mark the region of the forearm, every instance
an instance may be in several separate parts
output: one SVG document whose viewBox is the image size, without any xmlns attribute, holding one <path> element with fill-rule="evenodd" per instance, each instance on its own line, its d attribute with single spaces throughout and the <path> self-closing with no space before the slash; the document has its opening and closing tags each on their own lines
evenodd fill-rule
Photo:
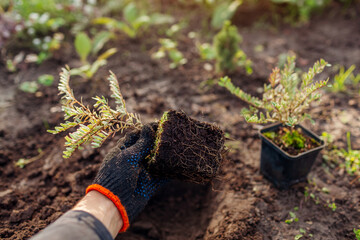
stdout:
<svg viewBox="0 0 360 240">
<path fill-rule="evenodd" d="M 86 239 L 91 240 L 112 240 L 117 234 L 122 226 L 122 221 L 119 212 L 113 203 L 103 195 L 95 191 L 91 191 L 82 199 L 76 205 L 73 209 L 62 216 L 57 220 L 32 238 L 31 240 L 45 240 L 50 239 L 57 240 L 61 240 L 65 239 L 72 240 Z"/>
<path fill-rule="evenodd" d="M 113 237 L 114 238 L 118 233 L 122 226 L 122 220 L 119 212 L 113 202 L 100 193 L 96 191 L 90 191 L 85 197 L 76 204 L 73 210 L 79 210 L 87 212 L 91 214 L 96 217 L 99 221 L 103 223 Z"/>
<path fill-rule="evenodd" d="M 63 215 L 53 223 L 48 226 L 30 239 L 31 240 L 65 240 L 63 239 L 72 240 L 86 239 L 89 240 L 113 240 L 112 236 L 103 224 L 96 218 L 90 214 L 86 212 L 82 211 L 77 211 L 71 210 Z"/>
</svg>

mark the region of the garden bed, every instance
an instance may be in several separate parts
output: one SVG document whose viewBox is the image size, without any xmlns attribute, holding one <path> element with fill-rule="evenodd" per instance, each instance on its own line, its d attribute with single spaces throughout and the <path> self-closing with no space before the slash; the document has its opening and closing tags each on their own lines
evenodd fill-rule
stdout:
<svg viewBox="0 0 360 240">
<path fill-rule="evenodd" d="M 216 85 L 208 89 L 200 88 L 201 83 L 212 77 L 212 73 L 205 70 L 193 48 L 193 42 L 185 37 L 179 41 L 179 48 L 188 60 L 187 64 L 175 70 L 168 69 L 166 63 L 154 61 L 144 49 L 153 50 L 156 37 L 142 41 L 120 40 L 112 44 L 120 50 L 111 57 L 107 66 L 100 69 L 92 80 L 86 81 L 76 77 L 72 84 L 76 94 L 82 96 L 85 103 L 91 101 L 91 95 L 109 95 L 108 88 L 105 78 L 108 70 L 112 70 L 120 79 L 120 86 L 130 112 L 140 113 L 144 123 L 159 119 L 164 111 L 170 109 L 183 110 L 190 116 L 206 121 L 217 123 L 232 139 L 227 144 L 231 149 L 218 177 L 213 184 L 199 185 L 174 181 L 167 184 L 150 202 L 146 208 L 131 226 L 127 233 L 119 235 L 118 239 L 294 239 L 301 228 L 312 234 L 314 239 L 355 239 L 353 228 L 360 228 L 360 182 L 349 176 L 338 168 L 330 169 L 319 156 L 309 176 L 312 183 L 301 183 L 286 191 L 279 191 L 259 174 L 260 140 L 257 135 L 257 126 L 247 125 L 239 113 L 244 104 Z M 56 75 L 72 55 L 72 51 L 66 51 L 67 55 L 58 60 L 49 60 L 39 66 L 29 65 L 15 73 L 8 73 L 4 66 L 0 66 L 0 237 L 6 239 L 26 239 L 42 229 L 72 207 L 84 195 L 85 189 L 92 181 L 105 154 L 114 145 L 115 140 L 109 142 L 103 149 L 86 148 L 68 159 L 62 159 L 63 137 L 48 134 L 45 129 L 57 125 L 62 119 L 56 86 L 40 88 L 41 94 L 36 95 L 23 92 L 17 89 L 17 85 L 45 73 Z M 323 15 L 315 16 L 310 23 L 301 27 L 280 26 L 278 30 L 270 28 L 243 27 L 239 22 L 239 30 L 244 40 L 242 47 L 254 64 L 254 73 L 248 76 L 240 71 L 231 76 L 234 82 L 248 92 L 256 94 L 277 62 L 277 56 L 291 49 L 297 53 L 299 66 L 304 69 L 321 57 L 329 62 L 348 66 L 352 64 L 360 67 L 360 56 L 359 5 L 354 10 L 357 16 L 342 13 L 336 6 Z M 360 149 L 360 99 L 327 93 L 321 106 L 313 110 L 317 121 L 316 125 L 307 125 L 311 130 L 319 134 L 323 131 L 333 133 L 339 146 L 346 147 L 345 132 L 351 130 L 353 149 Z M 23 169 L 14 166 L 19 158 L 38 158 Z M 318 204 L 310 197 L 306 200 L 304 193 L 307 186 L 319 200 Z M 295 213 L 298 221 L 284 223 L 291 218 L 290 211 Z M 254 47 L 260 44 L 264 46 L 264 51 L 255 52 Z M 336 211 L 329 208 L 327 202 L 336 204 Z M 328 193 L 316 190 L 315 189 L 327 189 Z"/>
</svg>

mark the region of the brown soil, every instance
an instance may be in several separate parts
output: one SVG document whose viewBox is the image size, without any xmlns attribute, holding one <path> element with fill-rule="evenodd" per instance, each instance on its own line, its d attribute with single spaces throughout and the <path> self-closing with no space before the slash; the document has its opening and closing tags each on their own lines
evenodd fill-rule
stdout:
<svg viewBox="0 0 360 240">
<path fill-rule="evenodd" d="M 292 130 L 290 128 L 281 126 L 273 132 L 275 136 L 267 136 L 273 143 L 286 152 L 291 155 L 294 156 L 320 146 L 320 143 L 319 143 L 314 139 L 307 135 L 303 133 L 302 129 L 298 127 L 298 128 L 293 129 L 293 131 L 297 131 L 299 134 L 304 140 L 304 147 L 301 148 L 297 146 L 295 142 L 295 145 L 289 145 L 284 142 L 284 135 L 290 131 Z"/>
<path fill-rule="evenodd" d="M 130 111 L 140 113 L 144 123 L 160 118 L 164 111 L 170 109 L 182 109 L 191 116 L 205 121 L 218 123 L 232 140 L 225 144 L 232 149 L 219 174 L 219 179 L 211 185 L 197 185 L 192 183 L 170 182 L 151 200 L 146 208 L 131 226 L 127 233 L 119 235 L 116 239 L 266 239 L 294 239 L 301 227 L 315 236 L 311 239 L 325 240 L 344 239 L 356 239 L 352 228 L 360 228 L 360 183 L 339 168 L 331 168 L 319 157 L 315 163 L 309 177 L 315 184 L 301 183 L 286 191 L 278 191 L 259 172 L 260 141 L 257 135 L 257 127 L 246 124 L 239 113 L 244 104 L 225 90 L 216 86 L 204 88 L 199 87 L 203 81 L 213 78 L 213 73 L 205 70 L 199 60 L 192 41 L 185 32 L 179 38 L 179 48 L 190 62 L 176 70 L 169 70 L 167 61 L 158 62 L 151 59 L 148 50 L 153 52 L 158 40 L 154 37 L 145 37 L 140 41 L 129 41 L 125 36 L 114 44 L 120 51 L 110 58 L 108 66 L 101 69 L 91 81 L 86 82 L 76 78 L 72 83 L 76 95 L 81 94 L 85 103 L 90 103 L 92 95 L 110 95 L 105 79 L 110 68 L 119 78 L 121 88 Z M 47 133 L 46 128 L 52 128 L 63 120 L 56 86 L 41 88 L 38 95 L 27 94 L 17 90 L 18 84 L 24 81 L 34 81 L 41 74 L 57 74 L 65 64 L 74 65 L 75 54 L 71 49 L 64 49 L 61 59 L 48 61 L 39 66 L 24 64 L 17 73 L 9 73 L 0 63 L 0 239 L 26 239 L 42 229 L 72 207 L 84 194 L 85 189 L 92 181 L 105 154 L 115 144 L 116 138 L 100 149 L 85 148 L 66 161 L 61 157 L 64 143 L 63 136 L 55 136 Z M 299 68 L 305 69 L 321 57 L 333 64 L 360 66 L 360 5 L 354 5 L 346 11 L 334 4 L 321 15 L 315 16 L 309 24 L 297 28 L 285 25 L 277 28 L 256 23 L 251 27 L 243 27 L 240 17 L 237 23 L 244 40 L 242 47 L 254 64 L 254 74 L 247 76 L 241 70 L 232 76 L 234 84 L 241 85 L 244 90 L 252 94 L 257 94 L 257 89 L 263 85 L 277 61 L 277 56 L 291 49 L 299 55 Z M 306 126 L 318 134 L 326 130 L 335 136 L 335 144 L 345 148 L 346 131 L 351 131 L 353 149 L 360 149 L 360 98 L 335 94 L 325 94 L 323 104 L 311 110 L 317 125 Z M 39 147 L 46 153 L 22 169 L 13 166 L 18 159 L 37 157 Z M 321 199 L 318 204 L 304 197 L 305 186 Z M 300 209 L 295 212 L 300 221 L 289 224 L 284 223 L 295 206 Z M 197 32 L 200 14 L 193 14 L 195 19 L 188 28 Z M 337 208 L 334 212 L 327 207 L 327 200 L 336 204 Z M 174 5 L 174 12 L 189 11 Z M 333 76 L 331 70 L 327 69 L 322 77 Z M 263 51 L 255 52 L 254 46 L 263 45 Z M 330 193 L 315 190 L 326 187 Z"/>
<path fill-rule="evenodd" d="M 197 183 L 205 183 L 213 180 L 216 176 L 222 162 L 222 155 L 224 151 L 224 145 L 225 139 L 224 134 L 220 128 L 208 123 L 198 121 L 189 117 L 184 112 L 168 111 L 166 120 L 159 126 L 157 137 L 159 143 L 156 147 L 154 155 L 152 159 L 149 163 L 149 172 L 157 176 L 187 181 Z"/>
</svg>

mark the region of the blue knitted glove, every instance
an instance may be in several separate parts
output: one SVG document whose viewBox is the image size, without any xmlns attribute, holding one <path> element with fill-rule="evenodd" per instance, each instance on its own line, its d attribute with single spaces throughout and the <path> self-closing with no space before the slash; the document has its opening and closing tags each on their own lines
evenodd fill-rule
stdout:
<svg viewBox="0 0 360 240">
<path fill-rule="evenodd" d="M 87 188 L 86 193 L 92 190 L 96 190 L 110 199 L 117 207 L 122 217 L 123 225 L 120 232 L 126 231 L 132 221 L 144 208 L 149 200 L 164 181 L 159 179 L 153 178 L 141 164 L 149 154 L 154 144 L 157 124 L 153 123 L 144 126 L 141 131 L 135 131 L 127 134 L 111 152 L 107 154 L 93 183 Z"/>
</svg>

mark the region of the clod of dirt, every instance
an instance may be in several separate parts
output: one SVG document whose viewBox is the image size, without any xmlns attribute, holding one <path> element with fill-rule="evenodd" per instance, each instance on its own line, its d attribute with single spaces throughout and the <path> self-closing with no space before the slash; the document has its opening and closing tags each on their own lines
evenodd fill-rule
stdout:
<svg viewBox="0 0 360 240">
<path fill-rule="evenodd" d="M 10 216 L 9 222 L 10 221 L 12 223 L 20 222 L 21 221 L 28 219 L 32 216 L 35 210 L 33 206 L 29 206 L 22 210 L 13 210 Z"/>
<path fill-rule="evenodd" d="M 155 146 L 152 153 L 152 157 L 148 163 L 149 170 L 152 175 L 198 183 L 205 183 L 210 181 L 215 177 L 222 162 L 222 156 L 224 152 L 224 145 L 225 139 L 223 131 L 218 127 L 208 123 L 199 121 L 188 117 L 184 112 L 171 111 L 165 112 L 159 123 L 156 139 Z"/>
</svg>

